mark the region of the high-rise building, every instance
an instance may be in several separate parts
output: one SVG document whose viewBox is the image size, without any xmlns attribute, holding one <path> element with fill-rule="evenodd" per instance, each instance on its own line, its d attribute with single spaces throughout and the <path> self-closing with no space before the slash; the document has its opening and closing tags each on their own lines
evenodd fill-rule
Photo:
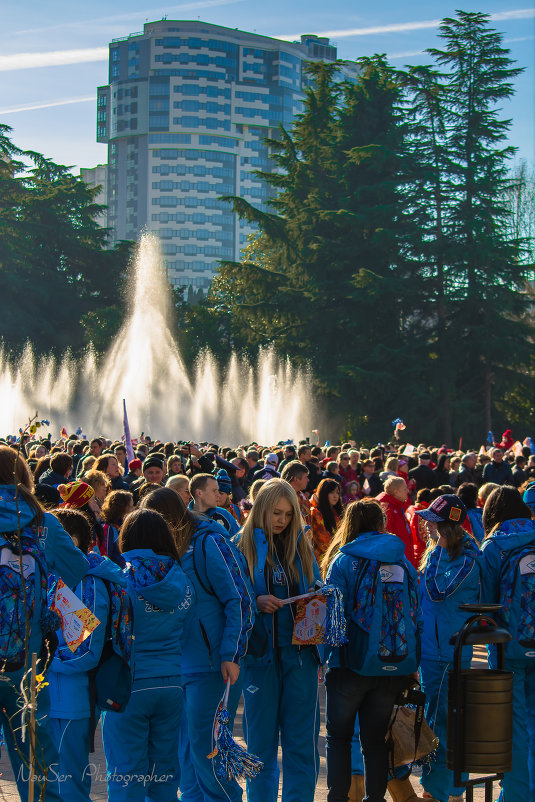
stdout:
<svg viewBox="0 0 535 802">
<path fill-rule="evenodd" d="M 220 196 L 237 195 L 264 209 L 271 189 L 252 172 L 271 169 L 265 137 L 276 135 L 279 123 L 288 128 L 301 108 L 306 82 L 302 62 L 309 60 L 335 61 L 338 52 L 328 39 L 304 34 L 298 44 L 196 21 L 163 20 L 146 24 L 143 31 L 110 42 L 109 84 L 98 88 L 97 113 L 97 141 L 108 144 L 108 222 L 115 240 L 136 239 L 145 228 L 160 235 L 170 283 L 207 290 L 219 259 L 238 259 L 251 227 L 238 218 Z M 347 64 L 348 74 L 355 74 L 356 65 Z"/>
<path fill-rule="evenodd" d="M 100 205 L 106 206 L 108 202 L 107 169 L 107 165 L 100 164 L 93 168 L 80 168 L 80 178 L 88 185 L 93 188 L 100 187 L 100 191 L 95 198 L 94 202 Z M 107 210 L 105 210 L 95 218 L 99 225 L 103 227 L 107 227 Z"/>
</svg>

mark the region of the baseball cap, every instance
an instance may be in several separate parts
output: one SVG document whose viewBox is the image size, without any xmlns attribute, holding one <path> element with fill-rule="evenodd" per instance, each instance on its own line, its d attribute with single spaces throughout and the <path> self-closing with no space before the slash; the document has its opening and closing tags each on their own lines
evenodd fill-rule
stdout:
<svg viewBox="0 0 535 802">
<path fill-rule="evenodd" d="M 270 453 L 266 455 L 265 459 L 265 463 L 268 464 L 268 463 L 273 465 L 278 466 L 278 459 L 277 455 L 273 453 Z"/>
<path fill-rule="evenodd" d="M 465 505 L 458 497 L 453 494 L 444 494 L 435 499 L 429 507 L 420 511 L 416 511 L 416 514 L 425 520 L 436 522 L 445 522 L 450 521 L 456 523 L 462 524 L 467 516 L 467 510 Z"/>
</svg>

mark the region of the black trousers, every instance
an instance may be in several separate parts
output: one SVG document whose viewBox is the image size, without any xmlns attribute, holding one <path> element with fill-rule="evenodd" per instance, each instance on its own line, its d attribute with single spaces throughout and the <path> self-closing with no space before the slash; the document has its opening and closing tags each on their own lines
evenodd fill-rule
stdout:
<svg viewBox="0 0 535 802">
<path fill-rule="evenodd" d="M 388 780 L 388 754 L 385 738 L 392 710 L 401 690 L 407 686 L 408 676 L 368 677 L 362 676 L 346 668 L 333 668 L 326 673 L 326 742 L 328 802 L 347 802 L 351 779 L 351 743 L 357 712 L 359 716 L 360 735 L 364 764 L 366 793 L 365 802 L 383 802 Z"/>
</svg>

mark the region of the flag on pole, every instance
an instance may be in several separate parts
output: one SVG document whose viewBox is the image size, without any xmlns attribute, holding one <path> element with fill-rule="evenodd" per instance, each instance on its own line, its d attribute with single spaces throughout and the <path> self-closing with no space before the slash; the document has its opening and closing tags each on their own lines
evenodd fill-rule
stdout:
<svg viewBox="0 0 535 802">
<path fill-rule="evenodd" d="M 395 430 L 400 431 L 405 430 L 406 426 L 401 418 L 397 418 L 393 421 L 392 422 L 392 426 L 393 424 Z"/>
<path fill-rule="evenodd" d="M 123 399 L 123 419 L 124 433 L 126 453 L 128 463 L 135 458 L 130 432 L 127 414 L 126 405 L 125 399 Z"/>
</svg>

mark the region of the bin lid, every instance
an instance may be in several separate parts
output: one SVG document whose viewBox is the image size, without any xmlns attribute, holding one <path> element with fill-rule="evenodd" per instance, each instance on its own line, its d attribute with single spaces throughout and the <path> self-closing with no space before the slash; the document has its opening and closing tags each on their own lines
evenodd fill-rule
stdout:
<svg viewBox="0 0 535 802">
<path fill-rule="evenodd" d="M 475 626 L 464 636 L 463 645 L 480 645 L 505 643 L 512 640 L 512 635 L 505 629 L 498 627 L 482 626 Z M 458 632 L 451 636 L 450 641 L 450 645 L 455 645 L 459 634 Z"/>
</svg>

